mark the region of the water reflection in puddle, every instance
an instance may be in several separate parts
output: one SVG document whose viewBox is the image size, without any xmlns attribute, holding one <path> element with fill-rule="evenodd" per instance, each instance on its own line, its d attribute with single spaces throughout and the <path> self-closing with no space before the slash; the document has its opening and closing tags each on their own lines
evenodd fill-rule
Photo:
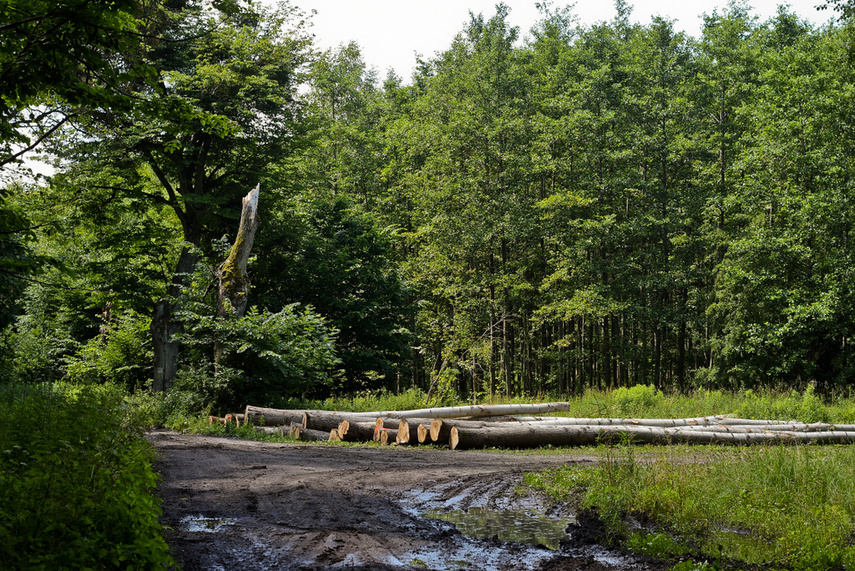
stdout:
<svg viewBox="0 0 855 571">
<path fill-rule="evenodd" d="M 188 532 L 206 532 L 211 533 L 221 531 L 224 527 L 234 525 L 235 520 L 228 518 L 213 518 L 200 516 L 187 516 L 181 519 L 181 529 Z"/>
<path fill-rule="evenodd" d="M 444 511 L 437 509 L 427 512 L 423 517 L 446 521 L 454 524 L 462 534 L 473 537 L 487 539 L 497 536 L 502 541 L 544 546 L 550 549 L 558 549 L 560 541 L 566 537 L 565 529 L 569 523 L 575 522 L 575 518 L 560 518 L 550 517 L 533 510 L 493 510 L 481 507 L 472 507 L 467 510 Z"/>
</svg>

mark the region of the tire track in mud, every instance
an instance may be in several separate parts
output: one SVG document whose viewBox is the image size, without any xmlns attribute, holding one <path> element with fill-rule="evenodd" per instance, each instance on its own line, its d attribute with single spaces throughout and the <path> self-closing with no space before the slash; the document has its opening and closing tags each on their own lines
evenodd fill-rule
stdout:
<svg viewBox="0 0 855 571">
<path fill-rule="evenodd" d="M 549 503 L 536 496 L 519 496 L 515 492 L 524 472 L 570 463 L 593 463 L 596 458 L 579 455 L 518 455 L 484 452 L 451 452 L 446 450 L 396 447 L 350 447 L 323 445 L 270 443 L 158 431 L 147 436 L 159 453 L 155 466 L 163 479 L 159 486 L 163 511 L 162 522 L 171 529 L 166 537 L 184 571 L 211 570 L 315 570 L 328 569 L 399 570 L 404 569 L 471 570 L 663 569 L 596 549 L 557 552 L 531 546 L 462 536 L 451 523 L 421 517 L 429 509 L 462 510 L 483 507 L 495 510 L 549 508 Z M 566 516 L 566 509 L 555 505 L 549 515 Z"/>
</svg>

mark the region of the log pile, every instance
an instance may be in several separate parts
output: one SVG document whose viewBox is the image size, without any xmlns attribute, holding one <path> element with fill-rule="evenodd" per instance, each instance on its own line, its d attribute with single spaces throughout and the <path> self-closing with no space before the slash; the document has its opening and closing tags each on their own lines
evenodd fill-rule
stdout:
<svg viewBox="0 0 855 571">
<path fill-rule="evenodd" d="M 570 403 L 546 403 L 542 404 L 496 405 L 431 408 L 402 411 L 353 412 L 310 410 L 286 410 L 247 406 L 244 413 L 223 418 L 211 417 L 211 422 L 237 422 L 255 425 L 258 429 L 303 440 L 317 441 L 374 442 L 399 445 L 426 444 L 447 446 L 452 450 L 494 447 L 503 448 L 530 448 L 544 446 L 567 446 L 590 445 L 606 442 L 709 444 L 746 444 L 799 443 L 822 444 L 855 442 L 855 425 L 811 424 L 793 421 L 740 419 L 723 416 L 675 419 L 574 418 L 542 415 L 569 411 Z"/>
</svg>

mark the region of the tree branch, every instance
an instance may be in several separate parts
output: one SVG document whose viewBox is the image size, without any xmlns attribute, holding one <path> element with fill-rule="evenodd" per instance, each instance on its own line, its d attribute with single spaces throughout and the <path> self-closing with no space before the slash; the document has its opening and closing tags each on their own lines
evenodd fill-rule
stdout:
<svg viewBox="0 0 855 571">
<path fill-rule="evenodd" d="M 8 164 L 17 160 L 21 156 L 32 150 L 38 146 L 49 137 L 64 124 L 76 115 L 65 115 L 59 122 L 46 132 L 40 136 L 37 140 L 20 151 L 5 158 L 0 161 L 0 168 Z"/>
</svg>

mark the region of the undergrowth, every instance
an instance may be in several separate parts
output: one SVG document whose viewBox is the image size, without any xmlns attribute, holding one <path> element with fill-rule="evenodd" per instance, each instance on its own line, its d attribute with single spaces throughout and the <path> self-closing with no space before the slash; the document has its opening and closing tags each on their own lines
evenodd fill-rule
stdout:
<svg viewBox="0 0 855 571">
<path fill-rule="evenodd" d="M 595 508 L 611 533 L 632 550 L 647 555 L 676 558 L 690 553 L 694 559 L 726 567 L 763 566 L 773 569 L 825 570 L 839 566 L 855 566 L 855 447 L 790 446 L 770 446 L 693 448 L 682 446 L 654 452 L 628 446 L 599 448 L 600 463 L 594 468 L 567 467 L 526 476 L 526 484 L 550 493 L 556 500 L 576 502 L 580 507 Z M 641 531 L 631 522 L 643 522 Z"/>
<path fill-rule="evenodd" d="M 157 478 L 150 465 L 153 455 L 120 391 L 110 387 L 7 386 L 0 387 L 0 554 L 3 569 L 164 569 L 174 565 L 158 521 L 161 506 L 154 494 Z"/>
</svg>

